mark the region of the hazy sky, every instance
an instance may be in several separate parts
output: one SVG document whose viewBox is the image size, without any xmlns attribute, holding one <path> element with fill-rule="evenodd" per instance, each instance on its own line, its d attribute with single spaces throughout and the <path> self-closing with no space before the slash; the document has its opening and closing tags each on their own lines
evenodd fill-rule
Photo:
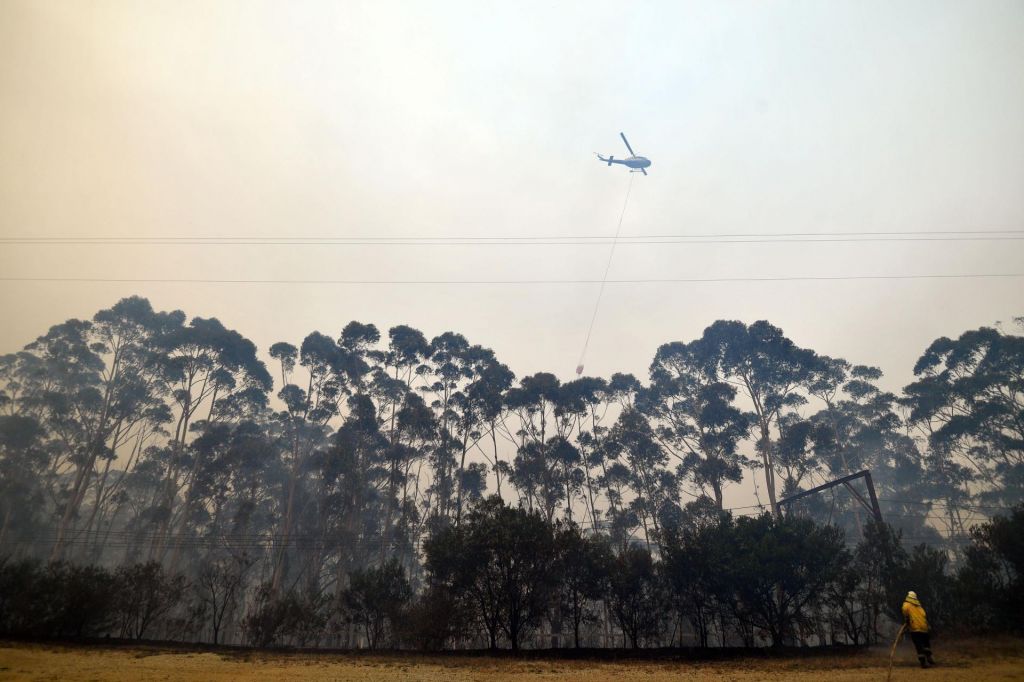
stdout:
<svg viewBox="0 0 1024 682">
<path fill-rule="evenodd" d="M 630 175 L 595 161 L 592 151 L 625 155 L 617 133 L 624 129 L 637 152 L 654 160 L 649 177 L 635 176 L 622 235 L 1024 229 L 1024 2 L 562 2 L 61 2 L 5 0 L 0 4 L 0 236 L 295 236 L 612 236 Z M 598 285 L 325 285 L 0 282 L 0 352 L 14 351 L 58 321 L 87 316 L 129 294 L 147 295 L 156 307 L 218 318 L 265 348 L 279 339 L 297 343 L 312 329 L 336 335 L 348 320 L 416 326 L 429 336 L 451 329 L 493 349 L 520 376 L 544 369 L 571 378 L 592 311 Z M 933 338 L 1024 314 L 1022 279 L 609 285 L 586 360 L 587 374 L 631 371 L 643 377 L 658 344 L 692 339 L 717 318 L 770 319 L 802 346 L 884 368 L 888 388 L 904 386 L 919 353 Z M 600 279 L 609 246 L 0 245 L 2 277 L 206 278 L 415 280 Z M 612 279 L 1024 272 L 1024 241 L 917 243 L 621 245 L 610 268 Z"/>
</svg>

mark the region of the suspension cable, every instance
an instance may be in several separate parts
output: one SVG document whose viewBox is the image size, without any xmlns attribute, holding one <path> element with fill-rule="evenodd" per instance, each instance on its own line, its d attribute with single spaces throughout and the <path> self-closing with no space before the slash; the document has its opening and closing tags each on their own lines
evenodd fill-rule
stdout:
<svg viewBox="0 0 1024 682">
<path fill-rule="evenodd" d="M 633 175 L 631 171 L 630 179 L 615 233 L 610 249 L 594 308 L 576 370 L 576 375 L 581 375 L 583 371 L 584 361 L 591 337 L 607 281 L 608 276 L 620 233 L 625 213 L 627 208 L 633 182 Z"/>
</svg>

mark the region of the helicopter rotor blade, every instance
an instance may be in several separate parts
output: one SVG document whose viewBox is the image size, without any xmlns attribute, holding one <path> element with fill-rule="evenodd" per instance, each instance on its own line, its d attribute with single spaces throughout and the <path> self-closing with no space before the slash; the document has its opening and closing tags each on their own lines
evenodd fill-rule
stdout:
<svg viewBox="0 0 1024 682">
<path fill-rule="evenodd" d="M 625 145 L 629 151 L 632 156 L 636 156 L 624 134 L 624 133 L 620 132 L 620 136 L 625 144 Z"/>
</svg>

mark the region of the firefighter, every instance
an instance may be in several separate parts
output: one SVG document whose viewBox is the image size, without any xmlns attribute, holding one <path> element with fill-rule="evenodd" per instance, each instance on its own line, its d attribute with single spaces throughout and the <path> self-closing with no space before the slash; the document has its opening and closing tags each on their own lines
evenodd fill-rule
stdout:
<svg viewBox="0 0 1024 682">
<path fill-rule="evenodd" d="M 929 630 L 926 613 L 914 591 L 909 591 L 902 605 L 902 614 L 916 651 L 920 666 L 924 668 L 935 665 L 930 645 Z"/>
</svg>

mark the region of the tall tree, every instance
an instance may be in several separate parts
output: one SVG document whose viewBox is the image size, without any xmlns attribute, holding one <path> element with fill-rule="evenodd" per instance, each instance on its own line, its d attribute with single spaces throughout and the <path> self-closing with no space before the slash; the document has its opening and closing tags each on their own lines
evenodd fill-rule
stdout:
<svg viewBox="0 0 1024 682">
<path fill-rule="evenodd" d="M 439 426 L 437 443 L 431 454 L 433 477 L 430 493 L 434 499 L 432 512 L 439 519 L 448 519 L 457 505 L 456 497 L 459 477 L 457 471 L 462 454 L 468 446 L 468 434 L 463 427 L 468 419 L 465 413 L 466 403 L 464 389 L 473 376 L 473 370 L 469 342 L 461 335 L 450 331 L 433 338 L 430 347 L 430 364 L 427 390 L 433 396 L 431 407 L 436 411 Z"/>
<path fill-rule="evenodd" d="M 45 528 L 45 521 L 42 513 L 46 499 L 42 483 L 46 476 L 48 457 L 44 447 L 44 432 L 40 424 L 30 417 L 18 415 L 0 415 L 0 547 L 15 547 L 30 540 L 32 535 Z"/>
<path fill-rule="evenodd" d="M 748 326 L 739 321 L 718 321 L 705 329 L 701 340 L 715 356 L 718 375 L 736 386 L 751 403 L 756 416 L 757 450 L 761 456 L 772 513 L 778 516 L 774 430 L 785 410 L 800 406 L 807 401 L 798 391 L 806 382 L 814 360 L 814 352 L 799 347 L 784 335 L 783 331 L 766 321 L 758 321 Z"/>
<path fill-rule="evenodd" d="M 177 534 L 184 535 L 197 510 L 198 491 L 193 485 L 203 464 L 202 460 L 188 449 L 191 427 L 199 420 L 210 422 L 249 414 L 266 406 L 268 392 L 272 386 L 272 379 L 263 362 L 257 358 L 255 345 L 236 331 L 227 329 L 215 318 L 192 318 L 187 326 L 181 325 L 162 335 L 160 340 L 167 353 L 164 371 L 178 414 L 166 464 L 164 489 L 154 504 L 160 518 L 151 556 L 162 558 L 172 528 L 177 528 Z M 180 554 L 180 541 L 169 561 L 173 569 Z M 179 493 L 183 498 L 181 506 L 175 504 Z"/>
<path fill-rule="evenodd" d="M 394 532 L 394 516 L 398 514 L 398 526 L 406 532 L 415 521 L 417 500 L 414 495 L 410 498 L 409 483 L 411 467 L 423 458 L 423 452 L 436 437 L 436 426 L 434 416 L 414 388 L 414 382 L 427 371 L 426 362 L 430 353 L 430 346 L 422 332 L 403 324 L 389 329 L 389 346 L 379 355 L 379 363 L 373 371 L 369 393 L 378 402 L 377 414 L 389 442 L 388 457 L 389 476 L 386 515 L 381 546 L 381 562 L 385 558 L 383 553 Z"/>
<path fill-rule="evenodd" d="M 507 475 L 508 467 L 501 459 L 498 444 L 499 425 L 508 409 L 504 397 L 516 378 L 514 373 L 505 365 L 497 361 L 493 354 L 481 355 L 485 361 L 476 369 L 476 378 L 467 390 L 467 397 L 473 411 L 480 423 L 481 429 L 486 428 L 487 434 L 491 441 L 491 465 L 495 474 L 496 494 L 501 498 L 501 478 L 503 474 Z"/>
<path fill-rule="evenodd" d="M 328 423 L 339 414 L 341 401 L 351 392 L 348 370 L 352 362 L 336 341 L 318 331 L 305 336 L 300 349 L 283 341 L 271 346 L 271 356 L 279 361 L 284 384 L 277 395 L 286 408 L 275 414 L 275 419 L 280 425 L 286 445 L 288 473 L 287 482 L 282 494 L 283 504 L 270 584 L 271 597 L 275 596 L 280 589 L 286 568 L 285 562 L 295 524 L 297 498 L 302 494 L 303 478 L 308 469 L 308 461 L 313 452 L 324 444 L 329 430 Z M 304 388 L 292 382 L 292 373 L 298 364 L 305 372 Z"/>
<path fill-rule="evenodd" d="M 656 420 L 659 440 L 671 449 L 682 461 L 682 471 L 701 493 L 714 499 L 719 509 L 723 508 L 725 485 L 742 481 L 743 469 L 752 463 L 738 451 L 739 444 L 748 434 L 754 419 L 734 405 L 738 389 L 719 379 L 714 350 L 701 339 L 687 344 L 676 342 L 660 346 L 651 365 L 651 386 L 640 405 L 640 409 Z"/>
<path fill-rule="evenodd" d="M 509 390 L 506 399 L 508 407 L 515 415 L 519 423 L 517 451 L 511 480 L 523 496 L 530 509 L 538 508 L 549 522 L 553 519 L 564 494 L 562 478 L 564 471 L 557 458 L 551 456 L 551 449 L 556 448 L 567 449 L 570 445 L 563 429 L 565 425 L 556 413 L 561 396 L 561 382 L 551 373 L 538 373 L 523 378 L 518 386 Z"/>
<path fill-rule="evenodd" d="M 60 512 L 50 559 L 57 560 L 64 556 L 66 544 L 86 500 L 88 490 L 97 484 L 97 464 L 103 460 L 109 466 L 120 448 L 149 423 L 165 421 L 168 415 L 161 402 L 164 389 L 161 379 L 164 358 L 158 347 L 160 342 L 183 318 L 181 313 L 155 313 L 147 300 L 137 297 L 120 300 L 113 308 L 97 312 L 92 321 L 71 320 L 54 328 L 26 347 L 26 352 L 16 356 L 16 373 L 20 376 L 12 402 L 22 402 L 30 414 L 36 415 L 56 441 L 51 469 L 59 486 Z"/>
<path fill-rule="evenodd" d="M 935 459 L 955 459 L 964 463 L 988 488 L 982 498 L 992 502 L 1014 502 L 1024 497 L 1024 336 L 1012 335 L 993 328 L 984 327 L 966 332 L 956 339 L 939 338 L 929 346 L 913 368 L 917 380 L 905 388 L 905 403 L 910 409 L 910 423 L 925 436 Z M 958 506 L 958 500 L 949 499 L 951 506 Z"/>
<path fill-rule="evenodd" d="M 628 473 L 626 481 L 632 495 L 630 506 L 640 521 L 648 548 L 661 541 L 660 519 L 670 508 L 678 507 L 679 477 L 667 467 L 669 456 L 657 441 L 655 434 L 647 420 L 636 407 L 629 407 L 621 413 L 609 436 L 609 440 L 618 458 L 624 460 Z"/>
</svg>

